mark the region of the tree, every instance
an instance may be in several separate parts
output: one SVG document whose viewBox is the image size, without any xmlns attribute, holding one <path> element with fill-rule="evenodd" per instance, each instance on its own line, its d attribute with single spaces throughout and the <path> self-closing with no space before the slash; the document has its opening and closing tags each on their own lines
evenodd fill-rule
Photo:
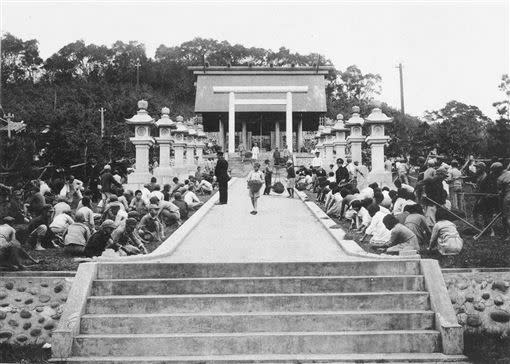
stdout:
<svg viewBox="0 0 510 364">
<path fill-rule="evenodd" d="M 493 105 L 497 110 L 497 112 L 500 116 L 502 118 L 510 119 L 510 78 L 508 74 L 504 74 L 498 87 L 500 91 L 504 93 L 505 100 L 494 102 Z"/>
<path fill-rule="evenodd" d="M 493 106 L 496 107 L 499 118 L 488 126 L 487 131 L 489 137 L 488 152 L 491 156 L 502 157 L 506 157 L 510 155 L 510 79 L 508 74 L 504 74 L 498 88 L 504 95 L 504 100 L 493 103 Z"/>
<path fill-rule="evenodd" d="M 25 41 L 16 37 L 9 33 L 7 33 L 2 37 L 1 44 L 1 64 L 2 78 L 1 82 L 4 84 L 9 83 L 19 83 L 27 81 L 34 81 L 37 74 L 42 63 L 42 60 L 39 56 L 38 44 L 37 40 L 33 39 Z"/>
<path fill-rule="evenodd" d="M 475 106 L 469 105 L 456 101 L 450 101 L 442 109 L 427 113 L 427 119 L 432 122 L 431 129 L 431 137 L 435 140 L 439 151 L 458 158 L 465 159 L 469 154 L 478 155 L 483 155 L 487 149 L 487 128 L 490 122 L 489 118 L 483 114 L 479 108 Z"/>
</svg>

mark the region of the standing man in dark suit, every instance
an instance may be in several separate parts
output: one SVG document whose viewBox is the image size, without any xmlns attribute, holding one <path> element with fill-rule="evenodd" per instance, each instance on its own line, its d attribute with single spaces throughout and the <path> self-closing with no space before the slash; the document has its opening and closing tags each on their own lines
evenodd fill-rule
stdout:
<svg viewBox="0 0 510 364">
<path fill-rule="evenodd" d="M 337 169 L 335 173 L 336 181 L 336 182 L 339 186 L 340 184 L 349 182 L 349 173 L 346 167 L 343 166 L 344 162 L 342 158 L 338 158 L 336 162 L 337 162 Z"/>
<path fill-rule="evenodd" d="M 217 154 L 218 160 L 216 164 L 215 171 L 215 175 L 217 179 L 219 186 L 219 202 L 216 204 L 227 204 L 228 196 L 228 183 L 229 179 L 228 170 L 228 162 L 224 158 L 223 152 L 218 152 Z"/>
</svg>

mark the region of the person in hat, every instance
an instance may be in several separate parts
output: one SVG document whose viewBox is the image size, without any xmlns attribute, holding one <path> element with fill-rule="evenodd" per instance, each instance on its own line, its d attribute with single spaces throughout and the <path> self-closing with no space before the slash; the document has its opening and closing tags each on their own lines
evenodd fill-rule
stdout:
<svg viewBox="0 0 510 364">
<path fill-rule="evenodd" d="M 98 188 L 100 184 L 100 179 L 101 169 L 95 156 L 90 156 L 86 167 L 86 171 L 85 175 L 87 176 L 86 184 L 88 189 L 92 192 L 92 199 L 95 203 L 100 199 L 101 195 Z"/>
<path fill-rule="evenodd" d="M 424 180 L 423 179 L 425 196 L 424 196 L 422 201 L 425 208 L 425 216 L 427 220 L 427 224 L 431 230 L 436 222 L 436 213 L 439 206 L 446 206 L 447 193 L 443 186 L 443 181 L 447 178 L 448 174 L 446 169 L 442 168 L 438 168 L 435 173 L 434 177 Z"/>
<path fill-rule="evenodd" d="M 101 224 L 99 228 L 89 239 L 84 250 L 84 255 L 91 258 L 95 256 L 99 256 L 112 244 L 111 237 L 112 232 L 117 228 L 117 226 L 114 221 L 107 219 Z"/>
<path fill-rule="evenodd" d="M 214 173 L 216 177 L 218 183 L 219 189 L 219 201 L 216 203 L 220 205 L 227 204 L 228 198 L 228 182 L 230 178 L 228 171 L 228 162 L 225 160 L 223 152 L 217 152 L 218 160 L 215 169 Z"/>
<path fill-rule="evenodd" d="M 49 227 L 49 226 L 53 220 L 54 212 L 53 206 L 49 204 L 45 204 L 42 208 L 40 214 L 31 220 L 28 225 L 27 230 L 29 234 L 28 241 L 33 246 L 35 250 L 45 250 L 44 244 L 47 247 L 52 247 L 54 246 L 52 242 L 54 235 Z"/>
<path fill-rule="evenodd" d="M 112 240 L 113 244 L 112 246 L 114 250 L 123 252 L 127 255 L 146 254 L 148 253 L 146 248 L 139 236 L 136 232 L 136 229 L 138 222 L 135 218 L 128 218 L 124 224 L 119 226 L 113 231 L 112 236 Z"/>
<path fill-rule="evenodd" d="M 90 238 L 92 232 L 86 222 L 84 214 L 76 214 L 74 223 L 69 226 L 64 237 L 64 252 L 70 255 L 75 256 L 83 256 L 87 242 Z"/>
<path fill-rule="evenodd" d="M 187 203 L 182 199 L 182 195 L 179 191 L 174 194 L 174 199 L 173 204 L 175 205 L 179 208 L 180 216 L 182 220 L 186 220 L 188 218 L 189 212 L 189 207 Z"/>
<path fill-rule="evenodd" d="M 149 207 L 149 211 L 140 221 L 138 232 L 139 234 L 145 242 L 161 242 L 163 233 L 163 227 L 161 223 L 158 219 L 159 206 L 155 204 L 151 204 Z M 155 196 L 153 199 L 157 199 Z"/>
<path fill-rule="evenodd" d="M 114 194 L 114 189 L 117 187 L 121 189 L 122 185 L 116 181 L 111 172 L 111 166 L 107 164 L 107 165 L 104 166 L 100 181 L 101 183 L 101 189 L 103 201 L 105 201 Z"/>
<path fill-rule="evenodd" d="M 295 182 L 296 175 L 292 160 L 288 159 L 286 163 L 287 169 L 286 167 L 287 173 L 287 190 L 289 194 L 288 198 L 294 198 L 294 194 Z"/>
<path fill-rule="evenodd" d="M 102 220 L 112 220 L 118 225 L 119 225 L 124 222 L 127 218 L 127 213 L 124 208 L 123 204 L 116 200 L 114 200 L 106 205 L 105 210 L 102 216 Z"/>
<path fill-rule="evenodd" d="M 462 209 L 462 199 L 461 195 L 463 187 L 463 183 L 462 174 L 460 170 L 458 169 L 459 165 L 458 161 L 454 159 L 451 162 L 451 166 L 448 171 L 448 176 L 446 180 L 449 185 L 449 193 L 451 200 L 453 208 L 458 209 Z"/>
</svg>

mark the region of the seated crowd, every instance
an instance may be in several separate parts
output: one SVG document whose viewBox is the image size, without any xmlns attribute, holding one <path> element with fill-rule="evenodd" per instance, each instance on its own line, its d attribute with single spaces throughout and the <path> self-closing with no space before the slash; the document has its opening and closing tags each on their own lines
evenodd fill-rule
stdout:
<svg viewBox="0 0 510 364">
<path fill-rule="evenodd" d="M 414 187 L 397 177 L 391 187 L 381 187 L 375 182 L 363 188 L 356 179 L 356 165 L 349 159 L 346 164 L 342 159 L 338 159 L 336 168 L 331 165 L 329 173 L 322 167 L 309 169 L 303 168 L 298 172 L 297 187 L 301 190 L 305 189 L 317 193 L 317 202 L 323 205 L 325 211 L 331 217 L 349 222 L 350 229 L 362 234 L 361 242 L 367 239 L 375 251 L 397 254 L 404 250 L 426 251 L 434 250 L 443 255 L 456 255 L 462 250 L 463 242 L 453 221 L 457 218 L 450 212 L 451 208 L 448 186 L 449 170 L 443 166 L 437 166 L 435 160 L 429 163 Z"/>
<path fill-rule="evenodd" d="M 120 181 L 113 177 L 110 166 L 106 164 L 101 175 L 100 186 L 101 198 L 95 201 L 93 192 L 72 176 L 68 177 L 64 186 L 56 196 L 51 196 L 51 190 L 46 183 L 36 180 L 30 182 L 31 190 L 23 205 L 25 224 L 14 224 L 14 218 L 3 213 L 0 223 L 0 265 L 5 265 L 15 269 L 23 269 L 22 260 L 29 259 L 34 263 L 38 262 L 29 256 L 20 243 L 35 250 L 44 250 L 50 248 L 60 248 L 70 255 L 77 257 L 91 257 L 99 256 L 107 249 L 111 249 L 121 256 L 125 255 L 146 254 L 154 249 L 195 210 L 203 204 L 197 195 L 211 195 L 215 187 L 215 181 L 211 173 L 203 173 L 198 166 L 196 174 L 181 182 L 176 176 L 171 184 L 165 184 L 162 190 L 155 177 L 139 190 L 134 191 L 124 190 Z"/>
</svg>

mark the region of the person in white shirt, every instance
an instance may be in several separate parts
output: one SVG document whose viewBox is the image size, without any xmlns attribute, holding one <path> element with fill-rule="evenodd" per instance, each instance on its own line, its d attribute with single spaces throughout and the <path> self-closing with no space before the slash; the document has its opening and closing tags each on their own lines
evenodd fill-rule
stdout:
<svg viewBox="0 0 510 364">
<path fill-rule="evenodd" d="M 367 209 L 371 217 L 371 221 L 365 232 L 368 235 L 372 235 L 370 240 L 370 244 L 375 245 L 382 245 L 389 241 L 391 233 L 390 232 L 383 223 L 383 218 L 389 213 L 381 211 L 380 206 L 376 204 L 371 204 Z"/>
<path fill-rule="evenodd" d="M 45 181 L 41 180 L 39 181 L 40 187 L 40 193 L 44 196 L 45 194 L 49 194 L 51 193 L 51 189 Z"/>
<path fill-rule="evenodd" d="M 202 179 L 198 187 L 197 191 L 200 193 L 211 194 L 213 191 L 213 187 L 211 183 L 205 179 Z"/>
<path fill-rule="evenodd" d="M 311 166 L 313 168 L 317 169 L 322 168 L 322 162 L 323 162 L 321 157 L 320 156 L 320 152 L 316 151 L 318 152 L 315 152 L 315 156 L 312 161 Z"/>
<path fill-rule="evenodd" d="M 67 179 L 64 185 L 59 194 L 61 197 L 65 197 L 70 203 L 74 200 L 81 200 L 82 196 L 82 192 L 84 189 L 82 181 L 75 179 L 73 175 L 70 175 Z"/>
<path fill-rule="evenodd" d="M 203 202 L 199 200 L 197 196 L 194 192 L 194 186 L 190 185 L 188 189 L 185 193 L 183 197 L 184 202 L 188 205 L 189 209 L 193 209 L 195 210 L 199 208 L 199 207 L 203 205 Z"/>
<path fill-rule="evenodd" d="M 254 160 L 258 160 L 258 158 L 260 150 L 257 144 L 258 143 L 254 143 L 254 144 L 251 151 L 252 153 L 252 159 Z"/>
<path fill-rule="evenodd" d="M 164 195 L 161 191 L 160 185 L 158 184 L 156 184 L 153 191 L 149 193 L 149 200 L 153 197 L 157 197 L 160 201 L 164 200 Z M 142 194 L 143 196 L 143 191 Z"/>
<path fill-rule="evenodd" d="M 71 217 L 70 215 L 71 211 L 66 211 L 57 216 L 55 216 L 52 222 L 49 226 L 52 232 L 60 236 L 63 236 L 67 230 L 68 226 L 74 223 L 74 221 Z"/>
<path fill-rule="evenodd" d="M 141 189 L 140 191 L 142 192 L 142 198 L 146 203 L 148 207 L 149 204 L 150 196 L 151 192 L 149 188 L 148 189 L 149 184 L 145 184 Z"/>
</svg>

